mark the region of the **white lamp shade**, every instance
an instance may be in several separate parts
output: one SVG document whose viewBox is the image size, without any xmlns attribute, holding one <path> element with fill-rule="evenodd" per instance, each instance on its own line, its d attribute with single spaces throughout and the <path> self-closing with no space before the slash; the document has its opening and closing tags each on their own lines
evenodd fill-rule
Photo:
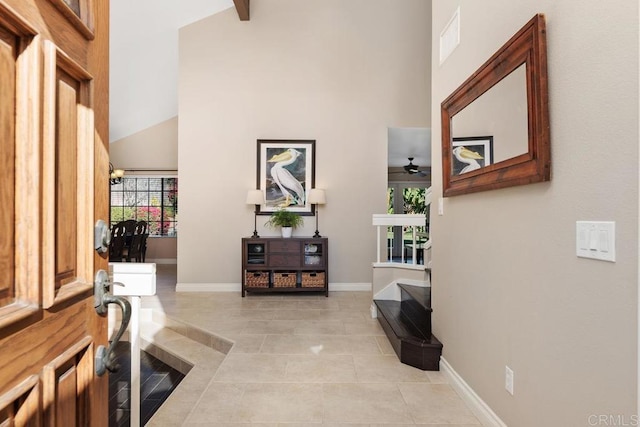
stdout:
<svg viewBox="0 0 640 427">
<path fill-rule="evenodd" d="M 326 197 L 325 190 L 323 189 L 311 189 L 308 196 L 308 202 L 311 204 L 326 204 Z"/>
<path fill-rule="evenodd" d="M 264 203 L 264 198 L 262 190 L 257 189 L 255 190 L 249 190 L 247 194 L 246 203 L 247 204 L 256 205 L 260 205 Z"/>
</svg>

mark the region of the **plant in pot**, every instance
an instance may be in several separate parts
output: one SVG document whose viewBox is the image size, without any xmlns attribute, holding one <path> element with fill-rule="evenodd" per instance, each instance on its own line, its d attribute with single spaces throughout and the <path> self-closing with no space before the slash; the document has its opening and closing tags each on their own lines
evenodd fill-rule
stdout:
<svg viewBox="0 0 640 427">
<path fill-rule="evenodd" d="M 292 230 L 302 225 L 303 223 L 303 218 L 295 212 L 289 211 L 285 209 L 280 209 L 274 212 L 273 212 L 269 220 L 264 224 L 267 226 L 272 228 L 281 227 L 282 237 L 291 237 Z"/>
</svg>

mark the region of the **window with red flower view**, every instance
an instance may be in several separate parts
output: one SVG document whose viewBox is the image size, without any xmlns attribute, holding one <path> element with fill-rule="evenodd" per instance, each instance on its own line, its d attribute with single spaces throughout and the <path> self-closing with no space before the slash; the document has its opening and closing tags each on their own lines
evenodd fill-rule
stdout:
<svg viewBox="0 0 640 427">
<path fill-rule="evenodd" d="M 178 179 L 162 177 L 123 177 L 121 184 L 111 185 L 110 206 L 110 223 L 114 224 L 120 221 L 132 219 L 138 221 L 142 220 L 148 222 L 149 236 L 177 236 L 178 188 Z"/>
</svg>

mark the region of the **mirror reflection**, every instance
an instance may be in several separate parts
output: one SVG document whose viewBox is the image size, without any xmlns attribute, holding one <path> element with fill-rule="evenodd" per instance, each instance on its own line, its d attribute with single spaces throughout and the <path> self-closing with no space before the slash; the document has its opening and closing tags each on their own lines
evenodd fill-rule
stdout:
<svg viewBox="0 0 640 427">
<path fill-rule="evenodd" d="M 452 118 L 451 133 L 453 137 L 452 176 L 472 171 L 488 165 L 506 160 L 528 152 L 528 128 L 526 78 L 526 64 L 523 64 L 463 109 Z"/>
<path fill-rule="evenodd" d="M 442 173 L 443 195 L 447 197 L 545 181 L 550 181 L 550 153 L 546 42 L 546 30 L 544 14 L 537 14 L 449 96 L 441 103 L 442 155 Z"/>
</svg>

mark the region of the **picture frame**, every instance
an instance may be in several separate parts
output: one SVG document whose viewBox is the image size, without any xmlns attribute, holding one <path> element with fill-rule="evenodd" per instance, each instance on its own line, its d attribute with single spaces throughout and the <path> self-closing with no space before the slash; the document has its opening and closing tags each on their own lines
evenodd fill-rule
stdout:
<svg viewBox="0 0 640 427">
<path fill-rule="evenodd" d="M 538 13 L 534 16 L 466 80 L 443 101 L 440 108 L 441 128 L 442 192 L 443 197 L 449 197 L 516 186 L 551 181 L 551 161 L 548 76 L 547 67 L 547 35 L 545 14 Z M 472 172 L 456 175 L 452 174 L 452 138 L 467 135 L 473 136 L 474 132 L 466 133 L 454 124 L 455 117 L 471 105 L 474 110 L 477 100 L 495 92 L 495 88 L 522 68 L 526 72 L 526 81 L 519 90 L 526 90 L 526 103 L 519 104 L 517 108 L 527 112 L 526 142 L 527 150 L 519 154 L 498 152 L 498 162 L 493 155 L 492 164 Z M 512 128 L 512 123 L 504 123 L 500 115 L 493 115 L 489 112 L 485 118 L 474 117 L 475 122 L 479 121 L 486 124 L 490 120 L 493 126 Z M 494 132 L 496 146 L 503 143 Z"/>
<path fill-rule="evenodd" d="M 460 137 L 452 138 L 451 175 L 456 176 L 469 172 L 480 169 L 493 163 L 493 136 L 476 136 L 474 137 Z M 463 147 L 478 155 L 482 158 L 477 158 L 462 156 L 461 150 L 458 150 L 459 147 Z"/>
<path fill-rule="evenodd" d="M 309 192 L 315 185 L 315 140 L 285 140 L 257 139 L 257 187 L 264 192 L 264 203 L 258 206 L 258 215 L 268 215 L 280 209 L 284 209 L 295 212 L 301 215 L 315 215 L 315 206 L 307 202 L 307 196 Z"/>
</svg>

